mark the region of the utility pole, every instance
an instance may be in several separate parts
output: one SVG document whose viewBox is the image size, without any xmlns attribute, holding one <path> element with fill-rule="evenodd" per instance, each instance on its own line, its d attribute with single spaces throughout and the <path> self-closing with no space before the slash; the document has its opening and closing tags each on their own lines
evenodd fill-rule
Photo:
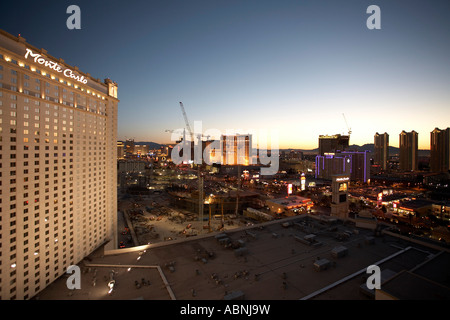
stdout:
<svg viewBox="0 0 450 320">
<path fill-rule="evenodd" d="M 240 165 L 238 161 L 238 168 L 237 166 L 238 176 L 237 182 L 236 199 L 236 205 L 235 212 L 236 216 L 238 215 L 239 199 L 239 191 L 241 180 L 240 169 Z"/>
<path fill-rule="evenodd" d="M 222 231 L 224 227 L 224 213 L 223 208 L 224 200 L 222 196 L 221 198 L 221 223 L 222 223 L 221 227 Z"/>
<path fill-rule="evenodd" d="M 203 187 L 203 178 L 201 174 L 200 175 L 200 170 L 198 167 L 198 181 L 199 187 L 198 185 L 199 199 L 199 218 L 201 222 L 201 231 L 199 232 L 202 232 L 203 228 L 203 220 L 204 206 Z"/>
<path fill-rule="evenodd" d="M 209 222 L 208 220 L 209 232 L 213 231 L 211 229 L 211 205 L 210 201 L 208 205 L 209 209 Z"/>
</svg>

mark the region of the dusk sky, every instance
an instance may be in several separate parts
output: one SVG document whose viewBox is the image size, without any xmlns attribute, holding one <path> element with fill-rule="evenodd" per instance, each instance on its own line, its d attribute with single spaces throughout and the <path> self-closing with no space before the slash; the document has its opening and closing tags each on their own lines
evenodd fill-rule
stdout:
<svg viewBox="0 0 450 320">
<path fill-rule="evenodd" d="M 387 132 L 390 136 L 390 145 L 398 147 L 398 135 L 402 130 L 419 132 L 419 149 L 429 149 L 431 131 L 436 127 L 443 129 L 450 126 L 450 1 L 424 0 L 417 1 L 407 0 L 329 0 L 220 0 L 96 1 L 15 1 L 1 2 L 0 28 L 16 36 L 20 33 L 30 44 L 47 50 L 50 55 L 63 59 L 69 64 L 102 80 L 108 77 L 118 83 L 119 109 L 118 138 L 170 143 L 170 134 L 164 130 L 183 128 L 185 124 L 178 102 L 183 102 L 192 128 L 195 121 L 202 121 L 203 129 L 217 129 L 224 133 L 228 130 L 278 132 L 280 148 L 317 149 L 319 134 L 348 133 L 343 112 L 352 131 L 350 144 L 373 143 L 373 134 Z M 81 30 L 70 30 L 66 28 L 67 6 L 77 4 L 81 10 Z M 379 5 L 381 12 L 381 30 L 369 30 L 366 25 L 368 5 Z"/>
</svg>

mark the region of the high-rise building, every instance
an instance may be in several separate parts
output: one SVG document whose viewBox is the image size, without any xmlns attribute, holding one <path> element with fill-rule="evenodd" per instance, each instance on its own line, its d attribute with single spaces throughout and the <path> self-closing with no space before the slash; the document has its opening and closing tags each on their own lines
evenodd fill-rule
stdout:
<svg viewBox="0 0 450 320">
<path fill-rule="evenodd" d="M 133 139 L 127 139 L 125 142 L 124 148 L 125 152 L 126 155 L 129 156 L 133 155 L 135 152 L 135 143 Z"/>
<path fill-rule="evenodd" d="M 341 174 L 347 175 L 352 181 L 368 182 L 370 178 L 370 165 L 369 152 L 367 151 L 362 152 L 350 151 L 342 151 L 335 154 L 329 154 L 324 156 L 316 155 L 316 170 L 315 177 L 321 179 L 331 180 L 334 175 Z"/>
<path fill-rule="evenodd" d="M 64 273 L 70 265 L 76 264 L 103 244 L 116 248 L 117 210 L 117 111 L 118 105 L 117 84 L 108 79 L 102 82 L 50 55 L 43 49 L 39 49 L 27 43 L 25 38 L 13 36 L 0 30 L 0 182 L 0 300 L 30 299 Z"/>
<path fill-rule="evenodd" d="M 431 133 L 430 146 L 430 170 L 433 172 L 448 172 L 450 169 L 450 128 L 444 129 L 435 128 Z"/>
<path fill-rule="evenodd" d="M 414 131 L 409 132 L 405 132 L 403 129 L 399 136 L 399 153 L 400 151 L 399 160 L 399 169 L 402 171 L 414 171 L 418 170 L 418 133 Z"/>
<path fill-rule="evenodd" d="M 331 180 L 333 175 L 338 174 L 346 174 L 350 177 L 351 161 L 351 157 L 347 156 L 337 156 L 330 154 L 328 154 L 323 156 L 317 155 L 315 161 L 315 178 L 320 179 Z"/>
<path fill-rule="evenodd" d="M 386 133 L 380 134 L 377 132 L 374 137 L 374 162 L 375 164 L 380 165 L 382 170 L 386 171 L 388 167 L 389 153 L 389 135 Z"/>
<path fill-rule="evenodd" d="M 350 157 L 351 161 L 350 162 L 350 179 L 353 181 L 369 182 L 370 178 L 370 151 L 344 151 L 336 153 L 336 157 L 346 157 L 346 158 Z"/>
<path fill-rule="evenodd" d="M 124 159 L 125 154 L 124 147 L 125 147 L 123 142 L 122 141 L 118 141 L 117 144 L 117 157 L 118 161 L 120 159 Z"/>
<path fill-rule="evenodd" d="M 335 153 L 338 151 L 346 151 L 349 146 L 349 142 L 350 136 L 348 135 L 343 135 L 338 134 L 334 135 L 320 135 L 319 138 L 319 155 L 323 156 L 327 153 Z"/>
<path fill-rule="evenodd" d="M 233 135 L 221 135 L 221 142 L 222 165 L 244 165 L 246 166 L 252 164 L 252 135 L 246 134 L 237 134 Z"/>
</svg>

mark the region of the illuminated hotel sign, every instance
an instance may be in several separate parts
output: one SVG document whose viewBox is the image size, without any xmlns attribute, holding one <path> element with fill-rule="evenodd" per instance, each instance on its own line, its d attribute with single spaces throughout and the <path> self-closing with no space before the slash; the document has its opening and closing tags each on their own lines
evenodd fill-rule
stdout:
<svg viewBox="0 0 450 320">
<path fill-rule="evenodd" d="M 46 60 L 43 56 L 37 53 L 33 53 L 31 49 L 26 48 L 25 58 L 29 58 L 29 56 L 37 63 L 45 66 L 59 73 L 63 73 L 65 77 L 73 79 L 81 83 L 86 84 L 88 80 L 83 76 L 77 75 L 70 69 L 63 69 L 60 65 L 55 62 Z"/>
<path fill-rule="evenodd" d="M 336 181 L 339 182 L 348 181 L 349 179 L 349 177 L 342 177 L 340 178 L 336 178 Z"/>
</svg>

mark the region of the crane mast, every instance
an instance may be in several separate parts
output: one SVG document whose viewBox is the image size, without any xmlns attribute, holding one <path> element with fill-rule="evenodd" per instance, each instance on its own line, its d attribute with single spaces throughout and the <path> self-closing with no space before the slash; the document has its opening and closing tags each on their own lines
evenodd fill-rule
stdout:
<svg viewBox="0 0 450 320">
<path fill-rule="evenodd" d="M 203 192 L 204 188 L 203 177 L 201 173 L 200 167 L 199 163 L 197 169 L 198 177 L 198 181 L 199 203 L 199 218 L 201 222 L 202 226 L 203 225 L 204 201 L 204 197 Z M 184 106 L 182 102 L 179 102 L 183 116 L 185 121 L 186 127 L 190 134 L 192 143 L 194 143 L 194 135 L 189 123 L 186 112 Z M 202 228 L 200 232 L 202 232 L 204 228 Z M 200 142 L 201 144 L 201 138 L 200 140 L 199 144 Z"/>
<path fill-rule="evenodd" d="M 189 124 L 189 123 L 186 112 L 185 111 L 184 106 L 182 102 L 179 102 L 184 119 L 185 120 L 186 128 L 188 131 L 191 137 L 191 141 L 194 141 L 193 131 L 192 130 Z"/>
</svg>

